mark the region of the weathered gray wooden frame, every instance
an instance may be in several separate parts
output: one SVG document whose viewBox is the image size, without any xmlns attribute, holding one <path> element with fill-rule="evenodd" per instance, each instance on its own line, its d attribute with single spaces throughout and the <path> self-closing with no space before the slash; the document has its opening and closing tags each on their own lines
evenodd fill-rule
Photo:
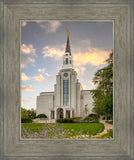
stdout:
<svg viewBox="0 0 134 160">
<path fill-rule="evenodd" d="M 128 1 L 98 1 L 94 0 L 94 1 L 25 1 L 5 1 L 1 2 L 1 14 L 2 12 L 1 21 L 2 26 L 1 34 L 2 32 L 1 51 L 1 158 L 11 158 L 26 159 L 30 158 L 35 159 L 88 159 L 134 159 L 134 154 L 133 152 L 134 148 L 133 133 L 134 129 L 133 124 L 133 81 L 133 30 L 133 5 L 132 0 Z M 20 20 L 37 20 L 42 20 L 110 20 L 114 21 L 114 139 L 112 140 L 21 140 L 20 137 Z"/>
</svg>

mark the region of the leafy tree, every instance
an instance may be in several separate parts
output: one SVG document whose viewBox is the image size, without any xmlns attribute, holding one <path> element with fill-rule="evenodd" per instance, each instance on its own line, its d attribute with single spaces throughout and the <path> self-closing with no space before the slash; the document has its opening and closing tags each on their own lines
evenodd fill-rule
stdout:
<svg viewBox="0 0 134 160">
<path fill-rule="evenodd" d="M 21 118 L 27 118 L 28 116 L 28 112 L 25 108 L 21 108 Z"/>
<path fill-rule="evenodd" d="M 98 85 L 96 89 L 91 91 L 91 92 L 93 96 L 94 102 L 94 106 L 93 111 L 99 115 L 99 116 L 103 116 L 112 118 L 113 114 L 113 53 L 111 53 L 109 57 L 105 62 L 109 63 L 108 64 L 107 66 L 103 68 L 98 70 L 95 74 L 93 79 L 93 83 Z"/>
<path fill-rule="evenodd" d="M 32 119 L 35 119 L 36 117 L 36 111 L 32 108 L 31 110 L 27 110 L 28 113 L 28 117 Z"/>
</svg>

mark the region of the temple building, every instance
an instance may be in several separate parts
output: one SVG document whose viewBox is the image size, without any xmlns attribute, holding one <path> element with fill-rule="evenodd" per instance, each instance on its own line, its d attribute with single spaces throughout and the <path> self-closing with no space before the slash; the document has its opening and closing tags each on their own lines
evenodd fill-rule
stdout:
<svg viewBox="0 0 134 160">
<path fill-rule="evenodd" d="M 78 79 L 77 78 L 77 72 L 74 70 L 73 65 L 73 56 L 71 52 L 70 44 L 69 39 L 69 29 L 67 32 L 67 41 L 64 55 L 63 56 L 63 64 L 62 68 L 56 76 L 56 83 L 54 86 L 54 92 L 41 92 L 39 96 L 37 96 L 37 103 L 36 101 L 37 107 L 36 109 L 37 115 L 41 114 L 45 114 L 49 119 L 50 120 L 55 120 L 61 118 L 81 117 L 85 117 L 86 116 L 84 111 L 86 106 L 88 109 L 88 114 L 92 113 L 93 103 L 92 94 L 91 96 L 90 90 L 83 90 L 82 86 Z"/>
</svg>

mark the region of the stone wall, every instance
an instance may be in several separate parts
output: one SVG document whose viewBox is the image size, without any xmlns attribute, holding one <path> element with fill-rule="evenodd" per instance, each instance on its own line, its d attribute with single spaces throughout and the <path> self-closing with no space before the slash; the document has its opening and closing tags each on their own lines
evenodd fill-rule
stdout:
<svg viewBox="0 0 134 160">
<path fill-rule="evenodd" d="M 46 115 L 48 118 L 49 116 L 49 108 L 53 108 L 54 106 L 54 92 L 44 92 L 39 95 L 41 96 L 37 96 L 37 116 L 38 114 L 42 114 L 42 113 Z"/>
</svg>

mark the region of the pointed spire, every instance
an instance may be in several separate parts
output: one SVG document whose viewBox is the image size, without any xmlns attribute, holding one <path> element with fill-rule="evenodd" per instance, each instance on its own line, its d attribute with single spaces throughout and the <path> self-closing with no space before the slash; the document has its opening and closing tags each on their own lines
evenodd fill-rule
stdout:
<svg viewBox="0 0 134 160">
<path fill-rule="evenodd" d="M 69 39 L 69 34 L 70 32 L 67 28 L 67 39 L 66 48 L 65 52 L 69 52 L 71 56 L 71 51 Z"/>
</svg>

